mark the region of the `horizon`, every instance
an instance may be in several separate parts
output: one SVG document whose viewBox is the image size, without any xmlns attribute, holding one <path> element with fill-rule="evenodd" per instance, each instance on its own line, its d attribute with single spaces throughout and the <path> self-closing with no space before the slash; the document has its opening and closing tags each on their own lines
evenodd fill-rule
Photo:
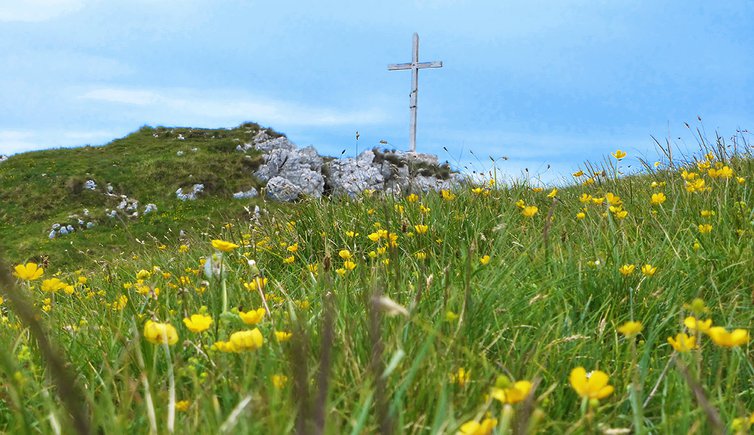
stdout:
<svg viewBox="0 0 754 435">
<path fill-rule="evenodd" d="M 420 62 L 443 61 L 443 67 L 419 72 L 417 152 L 433 153 L 455 165 L 484 168 L 484 159 L 508 157 L 500 169 L 508 176 L 519 176 L 524 168 L 547 183 L 567 176 L 586 161 L 598 161 L 616 149 L 628 151 L 627 165 L 658 158 L 652 138 L 677 140 L 680 146 L 694 145 L 693 129 L 698 126 L 727 138 L 749 127 L 754 116 L 754 60 L 741 54 L 754 44 L 754 3 L 739 0 L 722 4 L 689 6 L 677 0 L 642 6 L 609 3 L 565 2 L 482 2 L 473 7 L 451 0 L 393 2 L 387 6 L 322 4 L 251 5 L 239 0 L 217 5 L 205 0 L 172 1 L 31 0 L 22 4 L 0 4 L 0 45 L 6 70 L 0 85 L 5 98 L 0 107 L 0 155 L 49 148 L 105 144 L 147 125 L 229 129 L 249 120 L 285 134 L 300 147 L 312 145 L 322 154 L 352 154 L 387 142 L 386 147 L 408 151 L 410 73 L 386 69 L 388 64 L 410 62 L 412 32 L 420 33 Z"/>
</svg>

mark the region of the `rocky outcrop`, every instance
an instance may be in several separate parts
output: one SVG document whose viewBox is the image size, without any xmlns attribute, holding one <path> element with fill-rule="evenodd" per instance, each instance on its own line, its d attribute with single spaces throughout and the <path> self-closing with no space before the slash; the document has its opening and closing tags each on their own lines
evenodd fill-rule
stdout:
<svg viewBox="0 0 754 435">
<path fill-rule="evenodd" d="M 264 160 L 254 174 L 259 181 L 266 182 L 265 195 L 271 199 L 281 201 L 293 201 L 303 196 L 318 198 L 325 194 L 354 196 L 367 189 L 392 193 L 414 192 L 447 189 L 453 188 L 463 182 L 463 177 L 451 171 L 447 163 L 440 164 L 436 155 L 374 149 L 365 151 L 353 158 L 329 159 L 321 157 L 313 147 L 299 148 L 285 137 L 272 137 L 264 130 L 258 133 L 251 142 L 237 147 L 238 151 L 258 150 L 262 152 Z"/>
</svg>

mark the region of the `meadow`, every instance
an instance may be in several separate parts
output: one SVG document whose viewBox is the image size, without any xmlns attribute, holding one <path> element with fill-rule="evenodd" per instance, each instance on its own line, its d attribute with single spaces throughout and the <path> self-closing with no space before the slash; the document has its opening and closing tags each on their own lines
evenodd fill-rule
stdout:
<svg viewBox="0 0 754 435">
<path fill-rule="evenodd" d="M 269 208 L 268 213 L 213 217 L 206 231 L 134 244 L 132 252 L 108 255 L 84 266 L 60 268 L 21 258 L 3 268 L 0 335 L 0 430 L 10 433 L 68 433 L 72 431 L 114 433 L 524 433 L 748 433 L 754 421 L 754 367 L 749 333 L 754 319 L 754 197 L 754 164 L 745 141 L 734 148 L 719 141 L 702 144 L 699 155 L 644 163 L 641 173 L 621 177 L 627 155 L 618 150 L 599 165 L 584 164 L 566 188 L 545 187 L 526 180 L 500 181 L 494 172 L 474 185 L 450 191 L 393 196 L 367 191 L 361 196 L 302 201 L 290 206 Z"/>
</svg>

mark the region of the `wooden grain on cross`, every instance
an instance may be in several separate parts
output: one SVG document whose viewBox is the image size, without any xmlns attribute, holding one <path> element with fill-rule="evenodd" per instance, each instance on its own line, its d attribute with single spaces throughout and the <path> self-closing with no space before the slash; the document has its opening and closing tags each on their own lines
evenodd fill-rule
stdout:
<svg viewBox="0 0 754 435">
<path fill-rule="evenodd" d="M 388 70 L 411 70 L 412 74 L 412 90 L 410 96 L 410 110 L 411 114 L 410 123 L 410 144 L 411 152 L 416 153 L 416 136 L 417 114 L 418 88 L 418 73 L 419 69 L 432 68 L 440 68 L 443 66 L 442 61 L 424 62 L 419 62 L 419 37 L 417 33 L 413 33 L 413 40 L 412 63 L 394 64 L 388 65 Z"/>
</svg>

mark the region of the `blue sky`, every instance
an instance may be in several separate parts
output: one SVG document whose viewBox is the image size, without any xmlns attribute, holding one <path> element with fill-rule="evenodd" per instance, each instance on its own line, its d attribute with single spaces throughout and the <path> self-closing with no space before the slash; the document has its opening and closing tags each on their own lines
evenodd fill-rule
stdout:
<svg viewBox="0 0 754 435">
<path fill-rule="evenodd" d="M 384 139 L 395 149 L 407 148 L 409 71 L 387 71 L 386 64 L 410 61 L 412 32 L 421 34 L 421 61 L 443 60 L 444 68 L 420 72 L 418 149 L 471 168 L 482 168 L 470 151 L 483 161 L 489 156 L 510 158 L 498 167 L 513 176 L 525 168 L 549 180 L 568 173 L 585 160 L 598 160 L 618 147 L 654 160 L 655 152 L 650 135 L 694 142 L 683 122 L 696 126 L 699 115 L 708 134 L 733 135 L 737 128 L 754 128 L 754 1 L 742 0 L 719 2 L 658 1 L 476 1 L 430 0 L 365 2 L 202 0 L 0 0 L 0 153 L 108 142 L 146 125 L 232 127 L 248 120 L 275 128 L 301 146 L 313 145 L 325 154 L 356 153 L 355 131 L 360 131 L 359 149 L 371 148 Z"/>
</svg>

